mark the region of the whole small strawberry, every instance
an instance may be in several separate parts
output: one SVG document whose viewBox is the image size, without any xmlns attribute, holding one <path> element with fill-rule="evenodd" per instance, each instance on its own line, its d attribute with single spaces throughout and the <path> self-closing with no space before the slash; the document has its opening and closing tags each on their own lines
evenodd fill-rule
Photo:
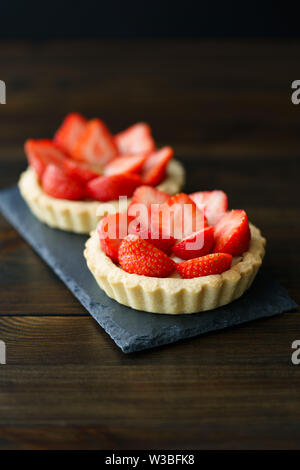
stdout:
<svg viewBox="0 0 300 470">
<path fill-rule="evenodd" d="M 174 271 L 176 263 L 163 252 L 143 239 L 135 235 L 127 235 L 122 242 L 119 249 L 119 263 L 123 270 L 130 273 L 152 277 L 166 277 Z"/>
</svg>

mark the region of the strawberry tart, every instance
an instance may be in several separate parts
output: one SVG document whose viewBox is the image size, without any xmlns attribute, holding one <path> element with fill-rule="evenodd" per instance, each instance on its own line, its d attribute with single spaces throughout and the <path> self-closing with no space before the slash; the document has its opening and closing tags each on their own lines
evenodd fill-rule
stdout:
<svg viewBox="0 0 300 470">
<path fill-rule="evenodd" d="M 180 190 L 184 183 L 184 170 L 181 164 L 173 158 L 173 151 L 171 147 L 156 148 L 149 124 L 138 123 L 114 136 L 110 132 L 104 122 L 99 119 L 86 120 L 83 116 L 77 113 L 71 113 L 64 120 L 53 139 L 27 140 L 25 144 L 25 151 L 29 164 L 28 168 L 21 176 L 19 182 L 20 192 L 33 213 L 43 222 L 52 227 L 78 233 L 88 233 L 95 228 L 102 215 L 127 209 L 128 202 L 125 198 L 130 198 L 136 188 L 144 184 L 174 194 Z M 120 196 L 126 196 L 123 200 L 119 203 Z"/>
<path fill-rule="evenodd" d="M 84 254 L 89 268 L 101 289 L 105 291 L 107 295 L 120 303 L 136 309 L 155 313 L 176 314 L 188 314 L 213 309 L 231 302 L 241 296 L 251 285 L 261 264 L 265 251 L 265 241 L 258 228 L 248 222 L 246 211 L 240 209 L 228 210 L 227 194 L 219 190 L 199 192 L 188 195 L 183 193 L 173 195 L 144 184 L 136 189 L 126 212 L 111 214 L 104 216 L 87 242 Z"/>
</svg>

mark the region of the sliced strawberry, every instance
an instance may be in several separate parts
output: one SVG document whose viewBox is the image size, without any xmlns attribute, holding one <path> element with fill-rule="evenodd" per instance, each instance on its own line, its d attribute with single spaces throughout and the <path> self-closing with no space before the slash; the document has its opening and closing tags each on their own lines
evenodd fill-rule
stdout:
<svg viewBox="0 0 300 470">
<path fill-rule="evenodd" d="M 104 174 L 109 175 L 127 173 L 138 173 L 141 168 L 146 158 L 146 154 L 138 154 L 134 155 L 129 155 L 119 156 L 110 161 L 104 168 Z"/>
<path fill-rule="evenodd" d="M 101 176 L 90 181 L 87 185 L 87 192 L 89 196 L 93 199 L 100 201 L 108 201 L 115 200 L 119 198 L 119 196 L 124 196 L 131 197 L 134 191 L 141 183 L 141 178 L 137 175 L 128 173 L 128 174 L 105 176 Z"/>
<path fill-rule="evenodd" d="M 215 227 L 215 241 L 214 252 L 230 253 L 234 256 L 238 256 L 248 250 L 251 236 L 249 226 L 247 215 L 244 210 L 233 210 L 224 214 Z"/>
<path fill-rule="evenodd" d="M 171 254 L 172 247 L 175 243 L 175 239 L 171 237 L 165 239 L 162 235 L 157 232 L 152 231 L 150 225 L 150 229 L 143 221 L 143 217 L 138 216 L 139 224 L 136 219 L 132 226 L 130 233 L 135 234 L 144 239 L 149 243 L 156 247 L 165 253 L 169 255 Z M 142 223 L 141 221 L 142 218 Z"/>
<path fill-rule="evenodd" d="M 203 213 L 189 197 L 189 196 L 183 193 L 179 193 L 171 198 L 165 203 L 160 206 L 158 210 L 153 213 L 151 222 L 153 234 L 158 232 L 161 237 L 167 239 L 181 240 L 193 233 L 197 232 L 207 226 L 207 221 Z"/>
<path fill-rule="evenodd" d="M 153 277 L 167 277 L 175 268 L 175 262 L 160 250 L 146 241 L 136 235 L 128 235 L 122 242 L 119 251 L 119 262 L 123 270 L 129 273 L 135 273 L 135 274 Z"/>
<path fill-rule="evenodd" d="M 83 182 L 84 183 L 86 183 L 91 180 L 98 177 L 101 173 L 99 171 L 97 172 L 87 164 L 67 158 L 68 159 L 65 159 L 63 163 L 63 167 L 67 175 L 71 177 L 79 180 Z"/>
<path fill-rule="evenodd" d="M 39 179 L 41 179 L 47 166 L 52 163 L 58 165 L 62 165 L 66 158 L 65 154 L 59 149 L 55 146 L 51 140 L 47 139 L 33 140 L 35 139 L 30 139 L 25 142 L 25 151 L 28 161 L 29 165 L 35 170 Z"/>
<path fill-rule="evenodd" d="M 206 227 L 198 232 L 190 235 L 189 236 L 173 245 L 172 250 L 175 255 L 180 258 L 186 260 L 203 256 L 211 252 L 214 244 L 214 227 Z"/>
<path fill-rule="evenodd" d="M 232 260 L 232 255 L 224 253 L 215 253 L 211 254 L 179 263 L 176 264 L 176 268 L 180 275 L 184 278 L 190 279 L 191 278 L 199 277 L 217 274 L 220 274 L 230 268 Z"/>
<path fill-rule="evenodd" d="M 78 181 L 73 179 L 66 175 L 62 168 L 55 165 L 49 164 L 44 172 L 42 179 L 42 184 L 44 192 L 50 196 L 56 198 L 60 199 L 75 200 L 82 200 L 85 196 L 85 189 L 83 185 Z"/>
<path fill-rule="evenodd" d="M 164 252 L 169 253 L 174 241 L 173 239 L 164 239 L 156 233 L 155 238 L 152 234 L 151 229 L 151 213 L 158 209 L 158 205 L 165 203 L 171 196 L 150 186 L 140 186 L 135 191 L 133 195 L 132 201 L 128 208 L 128 214 L 136 218 L 136 222 L 133 226 L 131 233 L 135 233 Z"/>
<path fill-rule="evenodd" d="M 222 216 L 227 211 L 228 207 L 228 200 L 227 196 L 223 191 L 219 190 L 215 190 L 213 191 L 208 191 L 198 192 L 190 194 L 190 198 L 194 201 L 199 208 L 205 211 L 205 215 L 207 218 L 209 225 L 215 225 Z"/>
<path fill-rule="evenodd" d="M 116 263 L 118 263 L 118 254 L 119 248 L 123 239 L 128 235 L 128 228 L 133 219 L 133 218 L 128 216 L 127 213 L 118 213 L 114 214 L 110 214 L 102 218 L 99 224 L 97 230 L 99 235 L 101 248 L 105 253 L 108 256 Z"/>
<path fill-rule="evenodd" d="M 55 134 L 53 139 L 55 144 L 63 150 L 69 154 L 72 155 L 75 146 L 79 138 L 82 134 L 85 128 L 87 121 L 81 114 L 77 113 L 69 113 L 65 118 L 62 124 Z"/>
<path fill-rule="evenodd" d="M 144 184 L 155 186 L 161 183 L 165 177 L 167 165 L 174 155 L 174 150 L 170 147 L 164 147 L 159 150 L 150 154 L 147 158 L 142 168 L 141 172 Z"/>
<path fill-rule="evenodd" d="M 119 154 L 149 153 L 155 150 L 155 144 L 151 134 L 151 129 L 149 125 L 145 123 L 136 123 L 127 129 L 121 132 L 115 136 L 115 142 L 117 146 Z"/>
<path fill-rule="evenodd" d="M 143 185 L 136 189 L 133 195 L 131 203 L 128 208 L 129 212 L 131 207 L 136 204 L 141 204 L 145 205 L 148 211 L 151 211 L 151 204 L 162 204 L 166 202 L 170 199 L 170 195 L 157 189 L 151 186 Z"/>
<path fill-rule="evenodd" d="M 99 119 L 93 119 L 87 123 L 83 132 L 78 139 L 73 149 L 72 156 L 77 160 L 104 166 L 117 154 L 117 149 L 112 136 L 106 126 L 104 122 Z"/>
</svg>

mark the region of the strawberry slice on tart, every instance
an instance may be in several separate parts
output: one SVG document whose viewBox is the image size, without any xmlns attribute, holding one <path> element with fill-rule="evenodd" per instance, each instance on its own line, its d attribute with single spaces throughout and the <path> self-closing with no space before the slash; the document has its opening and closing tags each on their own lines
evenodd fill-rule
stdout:
<svg viewBox="0 0 300 470">
<path fill-rule="evenodd" d="M 79 137 L 72 151 L 72 156 L 77 160 L 98 165 L 104 167 L 111 159 L 117 155 L 117 148 L 112 135 L 103 121 L 99 119 L 93 119 L 87 123 L 82 134 Z"/>
<path fill-rule="evenodd" d="M 152 205 L 158 205 L 167 202 L 170 198 L 172 196 L 151 186 L 147 185 L 142 185 L 136 189 L 134 193 L 130 204 L 128 208 L 128 213 L 135 204 L 143 204 L 150 213 Z"/>
<path fill-rule="evenodd" d="M 169 253 L 171 248 L 174 243 L 174 239 L 163 238 L 157 231 L 153 231 L 151 226 L 152 214 L 159 209 L 159 206 L 169 200 L 171 196 L 164 192 L 150 186 L 143 185 L 137 188 L 134 193 L 130 204 L 127 211 L 129 215 L 135 218 L 135 222 L 132 226 L 132 232 L 138 235 L 164 252 Z"/>
<path fill-rule="evenodd" d="M 98 225 L 97 229 L 100 241 L 101 247 L 106 254 L 116 263 L 118 263 L 118 254 L 119 248 L 123 239 L 127 236 L 130 224 L 133 220 L 133 217 L 131 217 L 126 213 L 117 213 L 115 214 L 110 214 L 102 218 Z"/>
<path fill-rule="evenodd" d="M 127 129 L 117 134 L 114 138 L 119 154 L 136 154 L 145 153 L 147 154 L 155 150 L 155 143 L 152 136 L 150 127 L 148 124 L 140 122 L 135 124 L 131 126 Z"/>
<path fill-rule="evenodd" d="M 191 234 L 200 230 L 207 225 L 204 213 L 199 210 L 191 199 L 186 194 L 182 193 L 172 197 L 157 190 L 146 190 L 147 186 L 143 186 L 141 190 L 137 189 L 137 194 L 134 195 L 133 200 L 128 209 L 129 214 L 138 218 L 139 223 L 136 227 L 136 232 L 140 237 L 148 240 L 148 242 L 156 246 L 163 251 L 169 254 L 172 247 L 176 241 L 184 238 Z M 141 208 L 138 203 L 142 203 Z"/>
<path fill-rule="evenodd" d="M 48 195 L 57 199 L 75 200 L 82 200 L 85 196 L 85 187 L 78 181 L 73 179 L 66 174 L 61 167 L 53 164 L 49 164 L 46 168 L 43 174 L 42 179 L 42 185 L 44 192 Z"/>
<path fill-rule="evenodd" d="M 105 202 L 109 201 L 116 200 L 121 196 L 131 197 L 135 189 L 140 186 L 142 182 L 140 177 L 136 174 L 127 173 L 125 174 L 118 174 L 107 176 L 100 176 L 92 180 L 87 183 L 87 193 L 90 198 L 99 201 Z"/>
<path fill-rule="evenodd" d="M 215 227 L 215 241 L 214 252 L 230 253 L 234 256 L 239 256 L 248 250 L 251 236 L 247 215 L 244 210 L 231 210 L 224 215 L 218 222 Z"/>
<path fill-rule="evenodd" d="M 109 175 L 127 173 L 138 173 L 142 167 L 146 159 L 146 154 L 135 154 L 130 155 L 124 155 L 116 157 L 107 164 L 104 168 L 104 174 Z"/>
<path fill-rule="evenodd" d="M 62 124 L 55 134 L 53 140 L 53 142 L 65 152 L 71 155 L 76 144 L 79 138 L 84 131 L 87 121 L 81 114 L 77 113 L 69 113 L 65 118 Z"/>
<path fill-rule="evenodd" d="M 173 254 L 179 258 L 186 260 L 203 256 L 211 253 L 214 243 L 214 229 L 212 226 L 208 226 L 199 231 L 188 236 L 182 240 L 174 244 L 172 248 Z"/>
<path fill-rule="evenodd" d="M 192 259 L 176 264 L 176 268 L 180 275 L 185 279 L 191 279 L 197 277 L 201 277 L 211 275 L 220 274 L 229 269 L 231 265 L 232 259 L 232 255 L 225 253 L 216 253 L 212 254 L 208 254 L 208 255 Z"/>
<path fill-rule="evenodd" d="M 42 139 L 38 140 L 32 139 L 28 139 L 25 143 L 24 149 L 28 160 L 28 164 L 34 169 L 39 179 L 42 179 L 44 173 L 46 169 L 47 165 L 51 164 L 62 165 L 67 157 L 51 140 L 47 139 Z"/>
<path fill-rule="evenodd" d="M 173 196 L 165 203 L 160 206 L 159 209 L 152 214 L 151 223 L 152 232 L 160 234 L 159 236 L 166 239 L 181 240 L 193 233 L 197 232 L 207 226 L 207 221 L 205 217 L 204 212 L 197 208 L 196 204 L 191 200 L 187 194 L 183 193 L 176 194 L 178 195 Z"/>
<path fill-rule="evenodd" d="M 166 173 L 166 168 L 168 164 L 173 157 L 174 156 L 174 152 L 172 148 L 167 146 L 150 154 L 147 158 L 141 170 L 141 174 L 145 185 L 157 186 L 162 182 L 165 177 Z"/>
<path fill-rule="evenodd" d="M 63 162 L 63 167 L 67 175 L 82 182 L 82 183 L 86 183 L 100 176 L 102 171 L 94 166 L 86 164 L 82 162 L 77 161 L 70 158 L 66 158 Z"/>
<path fill-rule="evenodd" d="M 228 209 L 228 199 L 226 193 L 220 190 L 214 190 L 212 191 L 208 191 L 196 192 L 189 195 L 190 197 L 196 204 L 200 209 L 204 210 L 206 218 L 207 218 L 209 225 L 215 225 L 222 216 Z"/>
</svg>

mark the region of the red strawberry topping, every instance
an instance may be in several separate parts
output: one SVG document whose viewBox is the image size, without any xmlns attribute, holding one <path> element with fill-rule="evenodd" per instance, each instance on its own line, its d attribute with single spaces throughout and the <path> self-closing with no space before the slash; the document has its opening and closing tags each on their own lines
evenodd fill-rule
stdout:
<svg viewBox="0 0 300 470">
<path fill-rule="evenodd" d="M 41 180 L 47 166 L 52 163 L 58 165 L 62 165 L 66 158 L 65 154 L 59 149 L 55 146 L 51 140 L 47 139 L 43 139 L 39 140 L 30 139 L 25 142 L 25 151 L 28 161 L 29 165 L 33 168 L 37 174 L 38 178 Z"/>
<path fill-rule="evenodd" d="M 135 191 L 133 195 L 132 201 L 128 208 L 128 214 L 134 217 L 135 219 L 131 233 L 135 233 L 166 253 L 169 253 L 174 241 L 173 239 L 162 239 L 162 237 L 156 236 L 156 238 L 152 237 L 151 228 L 151 215 L 156 210 L 158 210 L 158 206 L 166 202 L 171 196 L 150 186 L 140 186 Z"/>
<path fill-rule="evenodd" d="M 146 207 L 149 212 L 151 212 L 151 207 L 154 203 L 155 205 L 162 204 L 172 197 L 168 194 L 150 186 L 142 185 L 136 189 L 133 195 L 132 200 L 128 208 L 128 212 L 130 213 L 130 208 L 137 204 L 142 204 Z"/>
<path fill-rule="evenodd" d="M 146 158 L 146 154 L 138 154 L 134 155 L 119 156 L 110 161 L 104 168 L 104 174 L 109 175 L 127 173 L 134 173 L 139 172 Z"/>
<path fill-rule="evenodd" d="M 78 139 L 74 147 L 72 155 L 77 160 L 104 166 L 117 154 L 117 149 L 112 136 L 106 126 L 104 122 L 99 119 L 93 119 L 87 123 L 83 132 Z"/>
<path fill-rule="evenodd" d="M 227 196 L 223 191 L 219 190 L 212 191 L 208 191 L 198 192 L 190 194 L 190 198 L 194 201 L 199 208 L 203 210 L 204 208 L 205 215 L 207 218 L 209 225 L 215 225 L 222 216 L 227 211 L 228 207 L 228 200 Z"/>
<path fill-rule="evenodd" d="M 115 136 L 115 142 L 117 146 L 119 154 L 130 154 L 149 153 L 155 150 L 155 144 L 151 134 L 151 129 L 149 125 L 145 123 L 136 123 L 127 129 L 121 132 Z"/>
<path fill-rule="evenodd" d="M 110 257 L 115 263 L 118 263 L 118 254 L 119 248 L 123 239 L 128 235 L 129 224 L 132 222 L 133 218 L 128 216 L 126 213 L 117 213 L 115 214 L 110 214 L 102 218 L 102 219 L 98 225 L 97 231 L 98 231 L 101 246 L 106 255 Z"/>
<path fill-rule="evenodd" d="M 134 191 L 141 183 L 141 179 L 138 175 L 129 173 L 127 174 L 122 174 L 107 176 L 101 176 L 90 181 L 87 185 L 87 192 L 89 196 L 93 199 L 100 201 L 110 201 L 115 200 L 119 198 L 119 196 L 124 196 L 131 197 Z"/>
<path fill-rule="evenodd" d="M 56 198 L 60 199 L 75 200 L 82 200 L 85 196 L 85 190 L 83 185 L 78 181 L 73 179 L 66 175 L 62 168 L 55 165 L 51 164 L 46 167 L 42 179 L 42 184 L 44 192 L 50 196 Z"/>
<path fill-rule="evenodd" d="M 159 150 L 152 153 L 148 156 L 141 170 L 142 177 L 145 185 L 155 186 L 161 183 L 165 177 L 167 165 L 174 155 L 174 150 L 170 147 L 164 147 Z"/>
<path fill-rule="evenodd" d="M 183 193 L 179 193 L 171 198 L 165 203 L 160 206 L 159 209 L 152 214 L 152 233 L 159 233 L 164 238 L 168 239 L 172 238 L 175 240 L 181 240 L 193 233 L 197 232 L 207 226 L 207 222 L 204 214 L 189 197 L 189 196 Z"/>
<path fill-rule="evenodd" d="M 81 114 L 77 113 L 69 113 L 65 118 L 62 124 L 55 134 L 54 137 L 54 143 L 64 151 L 71 155 L 76 144 L 79 138 L 82 134 L 85 128 L 87 121 Z"/>
<path fill-rule="evenodd" d="M 233 210 L 226 213 L 218 222 L 215 227 L 215 241 L 214 252 L 230 253 L 234 256 L 238 256 L 247 251 L 251 237 L 248 220 L 246 212 L 243 210 Z"/>
<path fill-rule="evenodd" d="M 180 258 L 186 260 L 203 256 L 211 252 L 214 244 L 214 227 L 206 227 L 198 232 L 190 235 L 189 236 L 173 245 L 172 250 L 175 255 Z"/>
<path fill-rule="evenodd" d="M 215 253 L 211 254 L 179 263 L 177 263 L 176 268 L 181 276 L 188 279 L 216 274 L 220 274 L 230 268 L 232 260 L 232 256 L 230 254 L 222 253 Z"/>
<path fill-rule="evenodd" d="M 160 250 L 146 241 L 136 235 L 128 235 L 122 242 L 119 251 L 119 262 L 123 270 L 129 273 L 135 273 L 135 274 L 153 277 L 167 277 L 175 268 L 175 262 Z"/>
<path fill-rule="evenodd" d="M 71 177 L 72 178 L 77 179 L 84 183 L 86 183 L 91 180 L 98 177 L 101 174 L 100 171 L 96 172 L 92 167 L 87 164 L 73 160 L 69 158 L 66 158 L 63 163 L 63 167 L 67 175 Z"/>
</svg>

